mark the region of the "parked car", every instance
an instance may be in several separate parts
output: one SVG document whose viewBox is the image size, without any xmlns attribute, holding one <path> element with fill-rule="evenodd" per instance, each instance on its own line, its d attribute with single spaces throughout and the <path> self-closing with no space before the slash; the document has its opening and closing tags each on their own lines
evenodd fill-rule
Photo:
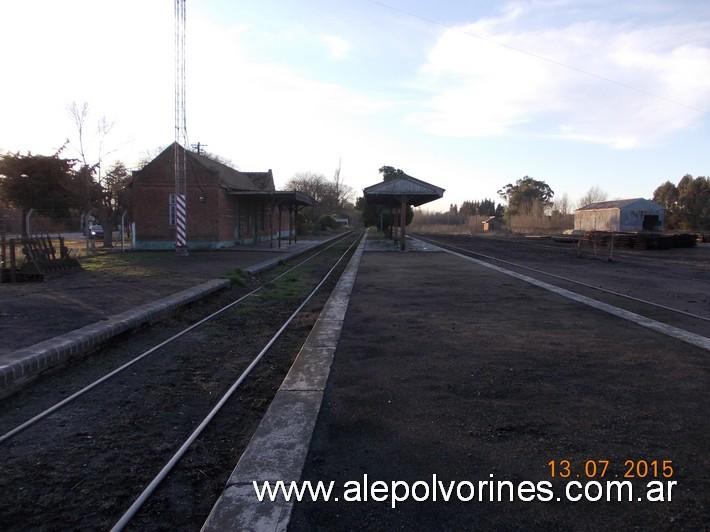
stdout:
<svg viewBox="0 0 710 532">
<path fill-rule="evenodd" d="M 89 236 L 93 238 L 103 238 L 104 234 L 104 231 L 102 226 L 98 224 L 92 224 L 90 225 L 89 226 Z"/>
</svg>

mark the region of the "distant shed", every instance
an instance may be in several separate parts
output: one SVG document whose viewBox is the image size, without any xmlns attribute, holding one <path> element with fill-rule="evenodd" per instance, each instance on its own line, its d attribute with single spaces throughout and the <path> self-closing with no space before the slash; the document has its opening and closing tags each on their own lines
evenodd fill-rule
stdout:
<svg viewBox="0 0 710 532">
<path fill-rule="evenodd" d="M 662 231 L 665 211 L 663 206 L 655 202 L 641 198 L 631 199 L 608 201 L 589 204 L 576 210 L 574 216 L 574 229 L 585 231 L 630 232 L 651 231 Z"/>
<path fill-rule="evenodd" d="M 503 220 L 495 216 L 490 216 L 485 220 L 481 222 L 483 227 L 483 232 L 493 232 L 501 230 L 504 228 L 504 224 Z"/>
</svg>

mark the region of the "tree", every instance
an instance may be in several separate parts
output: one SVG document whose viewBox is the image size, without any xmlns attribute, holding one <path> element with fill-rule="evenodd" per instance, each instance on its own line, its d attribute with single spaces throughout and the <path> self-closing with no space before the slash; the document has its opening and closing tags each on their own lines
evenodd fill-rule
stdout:
<svg viewBox="0 0 710 532">
<path fill-rule="evenodd" d="M 383 176 L 383 181 L 388 181 L 397 177 L 408 176 L 405 172 L 400 169 L 390 166 L 386 166 L 379 167 L 379 171 Z"/>
<path fill-rule="evenodd" d="M 334 173 L 333 181 L 335 194 L 339 209 L 344 208 L 346 203 L 348 203 L 352 196 L 354 190 L 349 185 L 345 184 L 341 175 L 341 170 L 342 160 L 339 159 L 338 166 Z"/>
<path fill-rule="evenodd" d="M 112 227 L 119 223 L 122 213 L 129 208 L 128 184 L 130 175 L 123 162 L 116 160 L 105 175 L 101 189 L 100 208 L 100 215 L 102 220 L 107 220 Z M 104 227 L 104 235 L 111 230 Z"/>
<path fill-rule="evenodd" d="M 595 203 L 599 202 L 606 201 L 608 196 L 607 193 L 597 186 L 593 186 L 579 199 L 578 204 L 580 208 Z"/>
<path fill-rule="evenodd" d="M 653 200 L 664 206 L 665 210 L 665 227 L 669 229 L 673 229 L 681 227 L 682 223 L 682 215 L 679 203 L 679 195 L 677 187 L 671 181 L 666 181 L 655 190 L 653 196 Z"/>
<path fill-rule="evenodd" d="M 316 202 L 315 206 L 305 209 L 302 213 L 304 221 L 310 225 L 315 225 L 325 215 L 339 213 L 345 209 L 349 197 L 352 192 L 351 188 L 343 182 L 338 168 L 333 180 L 328 180 L 324 175 L 311 172 L 303 172 L 295 174 L 287 183 L 285 187 L 288 190 L 294 190 L 310 195 Z"/>
<path fill-rule="evenodd" d="M 665 224 L 668 229 L 703 230 L 710 229 L 710 178 L 700 176 L 694 179 L 692 175 L 686 175 L 679 181 L 677 186 L 668 180 L 654 191 L 653 199 L 663 205 L 666 209 Z"/>
<path fill-rule="evenodd" d="M 518 179 L 515 185 L 508 184 L 498 191 L 498 194 L 507 201 L 508 205 L 506 211 L 507 215 L 528 214 L 532 212 L 535 206 L 539 205 L 546 208 L 552 205 L 553 191 L 544 181 L 535 179 L 525 175 L 522 179 Z"/>
<path fill-rule="evenodd" d="M 316 201 L 316 205 L 313 210 L 317 217 L 325 213 L 330 213 L 337 207 L 337 201 L 334 184 L 329 182 L 325 176 L 321 174 L 310 172 L 302 172 L 294 175 L 286 184 L 285 189 L 297 191 L 310 195 Z"/>
<path fill-rule="evenodd" d="M 90 115 L 89 105 L 85 102 L 79 106 L 75 101 L 69 107 L 69 113 L 75 125 L 77 134 L 77 147 L 80 156 L 81 166 L 77 172 L 84 187 L 81 196 L 83 201 L 81 207 L 85 213 L 97 213 L 104 230 L 104 247 L 112 247 L 112 235 L 115 224 L 115 213 L 111 208 L 107 208 L 106 197 L 112 197 L 114 193 L 107 189 L 103 168 L 104 157 L 112 152 L 105 152 L 105 142 L 113 127 L 113 123 L 102 115 L 97 121 L 93 136 L 89 139 L 88 123 Z M 99 188 L 99 193 L 95 194 L 90 191 L 96 183 Z M 89 156 L 89 148 L 90 140 L 93 144 L 93 156 Z"/>
<path fill-rule="evenodd" d="M 458 210 L 459 214 L 467 216 L 473 216 L 477 215 L 486 216 L 491 216 L 496 215 L 499 210 L 499 206 L 502 210 L 502 205 L 496 206 L 496 203 L 492 200 L 487 198 L 480 201 L 472 201 L 468 200 L 463 202 Z"/>
<path fill-rule="evenodd" d="M 486 216 L 491 216 L 495 214 L 496 208 L 495 202 L 491 200 L 486 198 L 479 203 L 478 209 L 476 214 Z"/>
<path fill-rule="evenodd" d="M 64 218 L 70 216 L 70 209 L 78 207 L 78 177 L 73 171 L 76 160 L 60 157 L 61 149 L 51 156 L 27 154 L 25 155 L 8 153 L 0 156 L 0 195 L 6 203 L 22 210 L 23 216 L 23 235 L 27 232 L 25 216 L 30 209 L 36 209 L 53 218 Z"/>
<path fill-rule="evenodd" d="M 567 193 L 564 193 L 561 198 L 555 201 L 553 207 L 555 211 L 562 215 L 570 214 L 573 209 L 572 205 L 570 203 Z"/>
<path fill-rule="evenodd" d="M 678 184 L 678 199 L 685 222 L 684 229 L 699 230 L 710 229 L 710 179 L 706 177 L 698 177 L 694 178 L 689 175 L 685 175 Z"/>
</svg>

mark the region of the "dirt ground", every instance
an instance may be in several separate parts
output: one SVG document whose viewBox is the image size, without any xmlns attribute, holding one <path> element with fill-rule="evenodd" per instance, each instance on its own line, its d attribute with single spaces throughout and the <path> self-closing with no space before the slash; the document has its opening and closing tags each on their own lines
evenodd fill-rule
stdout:
<svg viewBox="0 0 710 532">
<path fill-rule="evenodd" d="M 277 252 L 265 250 L 256 251 L 241 250 L 237 251 L 195 251 L 187 257 L 178 257 L 171 251 L 161 252 L 105 253 L 81 259 L 83 270 L 37 283 L 0 284 L 0 354 L 24 347 L 83 326 L 209 280 L 272 258 Z"/>
<path fill-rule="evenodd" d="M 150 356 L 80 400 L 0 446 L 2 461 L 0 480 L 0 530 L 108 530 L 214 404 L 352 240 L 348 238 L 276 283 L 267 283 L 262 293 Z M 311 328 L 338 276 L 337 272 L 262 361 L 131 524 L 130 530 L 198 530 L 203 522 Z M 112 345 L 88 358 L 35 380 L 29 387 L 0 402 L 0 434 L 192 322 L 244 293 L 248 289 L 234 287 L 188 309 L 162 324 L 115 340 Z M 267 281 L 280 270 L 265 274 Z"/>
<path fill-rule="evenodd" d="M 707 352 L 455 257 L 441 253 L 368 253 L 363 256 L 303 476 L 305 480 L 334 480 L 340 502 L 296 503 L 289 530 L 706 530 L 709 522 L 710 462 L 707 443 L 710 432 L 710 364 Z M 388 502 L 344 503 L 342 486 L 348 480 L 393 481 L 430 481 L 434 473 L 442 481 L 528 480 L 535 482 L 550 479 L 549 460 L 571 460 L 572 479 L 583 477 L 585 460 L 610 460 L 606 481 L 623 477 L 626 460 L 672 460 L 676 482 L 672 502 L 529 502 L 401 503 L 393 510 Z M 647 479 L 632 480 L 639 495 Z M 553 484 L 556 495 L 564 495 L 559 478 Z"/>
</svg>

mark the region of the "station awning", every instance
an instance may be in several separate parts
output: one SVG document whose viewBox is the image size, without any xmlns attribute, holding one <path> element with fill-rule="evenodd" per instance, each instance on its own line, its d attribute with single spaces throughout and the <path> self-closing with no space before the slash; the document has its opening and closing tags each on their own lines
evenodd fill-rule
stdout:
<svg viewBox="0 0 710 532">
<path fill-rule="evenodd" d="M 288 204 L 298 206 L 313 206 L 316 202 L 310 195 L 296 191 L 228 191 L 227 194 L 233 196 L 258 199 L 271 200 L 278 204 Z"/>
<path fill-rule="evenodd" d="M 406 218 L 407 206 L 419 206 L 443 197 L 444 189 L 404 174 L 368 187 L 363 190 L 366 203 L 388 207 L 399 211 L 400 245 L 402 252 L 406 247 L 405 241 L 406 235 Z"/>
<path fill-rule="evenodd" d="M 403 201 L 408 205 L 417 206 L 442 198 L 445 191 L 445 189 L 436 186 L 418 179 L 406 175 L 396 177 L 390 180 L 381 182 L 363 189 L 364 197 L 368 203 L 400 207 Z"/>
</svg>

